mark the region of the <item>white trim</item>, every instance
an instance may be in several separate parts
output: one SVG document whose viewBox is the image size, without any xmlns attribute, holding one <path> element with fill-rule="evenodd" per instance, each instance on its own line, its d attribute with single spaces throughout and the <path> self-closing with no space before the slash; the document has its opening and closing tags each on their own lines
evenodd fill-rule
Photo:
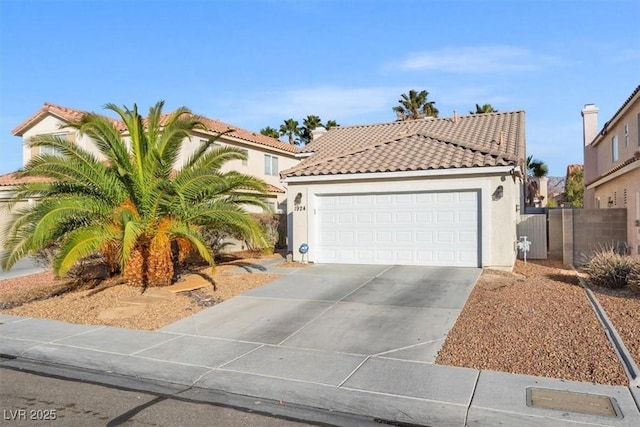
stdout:
<svg viewBox="0 0 640 427">
<path fill-rule="evenodd" d="M 388 172 L 364 173 L 312 176 L 290 177 L 282 179 L 281 182 L 288 183 L 308 183 L 338 181 L 366 180 L 423 177 L 429 177 L 434 176 L 439 177 L 473 175 L 482 175 L 506 173 L 514 172 L 514 174 L 519 174 L 518 166 L 499 166 L 497 167 L 485 167 L 467 168 L 445 169 L 426 170 L 414 171 Z"/>
<path fill-rule="evenodd" d="M 599 186 L 606 183 L 639 167 L 640 167 L 640 161 L 634 161 L 634 162 L 624 167 L 605 177 L 599 179 L 586 186 L 586 189 L 594 189 Z"/>
</svg>

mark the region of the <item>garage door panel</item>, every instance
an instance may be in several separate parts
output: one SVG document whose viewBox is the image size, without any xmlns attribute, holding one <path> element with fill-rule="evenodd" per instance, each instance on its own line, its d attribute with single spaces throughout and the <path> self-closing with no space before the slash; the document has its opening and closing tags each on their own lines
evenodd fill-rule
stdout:
<svg viewBox="0 0 640 427">
<path fill-rule="evenodd" d="M 434 213 L 430 212 L 418 211 L 420 212 L 416 212 L 415 219 L 416 217 L 416 223 L 424 224 L 428 224 L 433 223 L 433 214 Z"/>
<path fill-rule="evenodd" d="M 461 204 L 462 203 L 466 202 L 475 204 L 477 201 L 477 193 L 475 192 L 460 192 L 462 193 L 457 193 L 458 195 L 458 200 Z"/>
<path fill-rule="evenodd" d="M 397 213 L 396 214 L 396 223 L 401 224 L 411 224 L 415 221 L 413 221 L 413 217 L 411 212 L 399 212 Z"/>
<path fill-rule="evenodd" d="M 433 242 L 433 232 L 429 231 L 417 231 L 416 234 L 416 242 L 425 243 L 429 243 Z"/>
<path fill-rule="evenodd" d="M 392 232 L 388 231 L 380 231 L 376 232 L 376 241 L 379 242 L 390 242 L 394 239 L 392 239 L 393 235 Z"/>
<path fill-rule="evenodd" d="M 324 196 L 318 197 L 317 212 L 318 235 L 317 262 L 418 265 L 478 266 L 478 192 L 378 194 Z"/>
<path fill-rule="evenodd" d="M 454 193 L 436 193 L 436 203 L 439 204 L 450 204 L 454 202 L 454 197 L 455 197 Z"/>
<path fill-rule="evenodd" d="M 357 216 L 357 223 L 362 225 L 363 224 L 369 224 L 373 223 L 373 215 L 370 213 L 358 213 Z"/>
<path fill-rule="evenodd" d="M 394 234 L 396 234 L 396 242 L 406 242 L 413 243 L 414 241 L 413 237 L 414 233 L 409 231 L 398 231 Z"/>
<path fill-rule="evenodd" d="M 453 224 L 455 221 L 455 216 L 456 216 L 454 211 L 440 211 L 436 213 L 436 222 L 439 224 Z"/>
<path fill-rule="evenodd" d="M 446 244 L 455 242 L 455 232 L 453 231 L 441 231 L 436 234 L 437 240 L 436 238 L 436 243 L 441 244 Z"/>
</svg>

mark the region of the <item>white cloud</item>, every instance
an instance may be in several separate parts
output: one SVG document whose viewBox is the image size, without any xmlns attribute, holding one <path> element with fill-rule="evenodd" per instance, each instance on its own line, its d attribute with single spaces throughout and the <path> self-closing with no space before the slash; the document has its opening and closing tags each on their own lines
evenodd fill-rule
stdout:
<svg viewBox="0 0 640 427">
<path fill-rule="evenodd" d="M 539 55 L 527 49 L 509 46 L 489 46 L 448 47 L 437 50 L 411 53 L 407 57 L 394 67 L 405 71 L 428 70 L 456 73 L 473 74 L 531 70 L 540 69 L 553 64 L 559 63 L 559 59 L 551 56 Z"/>
</svg>

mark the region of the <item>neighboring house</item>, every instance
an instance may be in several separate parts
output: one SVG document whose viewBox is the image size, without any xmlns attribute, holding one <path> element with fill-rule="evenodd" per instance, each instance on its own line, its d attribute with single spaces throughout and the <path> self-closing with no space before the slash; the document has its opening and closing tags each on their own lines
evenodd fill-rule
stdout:
<svg viewBox="0 0 640 427">
<path fill-rule="evenodd" d="M 627 244 L 631 254 L 640 254 L 640 90 L 639 85 L 599 132 L 597 116 L 598 110 L 593 104 L 586 104 L 582 110 L 584 154 L 584 179 L 585 183 L 584 208 L 627 208 Z"/>
<path fill-rule="evenodd" d="M 177 169 L 194 152 L 200 142 L 226 131 L 231 130 L 220 138 L 217 143 L 222 146 L 231 146 L 245 150 L 248 156 L 247 161 L 236 160 L 227 163 L 222 170 L 234 170 L 259 177 L 269 184 L 268 202 L 275 212 L 286 213 L 286 191 L 279 179 L 279 171 L 295 166 L 300 160 L 296 156 L 298 148 L 273 138 L 205 117 L 202 121 L 207 128 L 193 132 L 189 143 L 183 144 L 181 154 L 176 164 Z M 15 128 L 12 133 L 23 138 L 24 143 L 35 135 L 48 134 L 64 135 L 68 139 L 74 141 L 82 147 L 100 157 L 99 152 L 90 138 L 64 126 L 81 118 L 86 112 L 49 103 L 45 103 L 37 112 Z M 20 183 L 12 174 L 0 175 L 0 203 L 11 197 L 11 187 Z M 23 143 L 23 166 L 34 156 L 38 155 L 43 148 L 39 147 L 30 148 Z M 0 228 L 6 223 L 7 214 L 0 209 Z M 124 128 L 120 122 L 113 120 L 119 128 Z"/>
<path fill-rule="evenodd" d="M 428 118 L 418 120 L 333 128 L 305 147 L 299 155 L 308 157 L 296 166 L 282 172 L 283 181 L 288 185 L 288 210 L 293 217 L 291 242 L 295 261 L 304 259 L 299 249 L 304 242 L 309 246 L 304 260 L 322 263 L 345 263 L 512 268 L 516 255 L 516 225 L 523 201 L 522 178 L 525 153 L 525 112 L 518 111 L 447 118 Z"/>
</svg>

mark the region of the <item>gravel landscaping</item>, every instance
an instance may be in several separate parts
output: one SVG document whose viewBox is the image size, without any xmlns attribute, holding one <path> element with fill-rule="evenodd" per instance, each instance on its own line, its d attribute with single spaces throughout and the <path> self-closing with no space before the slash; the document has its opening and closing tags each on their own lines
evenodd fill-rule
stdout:
<svg viewBox="0 0 640 427">
<path fill-rule="evenodd" d="M 484 271 L 439 354 L 435 363 L 523 374 L 615 385 L 628 385 L 628 380 L 616 355 L 595 315 L 583 289 L 579 284 L 574 271 L 563 266 L 561 262 L 547 260 L 539 261 L 517 262 L 513 273 L 488 270 Z M 626 299 L 621 305 L 607 304 L 616 313 L 624 313 L 634 310 Z"/>
<path fill-rule="evenodd" d="M 640 295 L 629 290 L 625 289 L 616 290 L 594 287 L 590 288 L 605 311 L 633 358 L 637 365 L 640 364 Z"/>
<path fill-rule="evenodd" d="M 155 330 L 195 313 L 218 302 L 228 299 L 281 277 L 281 275 L 255 272 L 251 273 L 238 273 L 238 266 L 256 263 L 271 258 L 281 258 L 280 254 L 258 258 L 242 258 L 217 265 L 213 279 L 216 286 L 209 285 L 196 291 L 179 293 L 163 300 L 154 298 L 154 302 L 142 306 L 139 313 L 122 318 L 104 318 L 105 311 L 123 306 L 122 300 L 143 295 L 139 286 L 117 285 L 93 294 L 91 289 L 84 289 L 48 298 L 46 296 L 66 287 L 64 281 L 58 280 L 49 272 L 9 279 L 0 280 L 0 307 L 11 307 L 17 302 L 42 298 L 38 300 L 18 305 L 17 307 L 0 309 L 3 314 L 52 319 L 73 323 L 103 325 L 145 330 Z M 210 268 L 202 268 L 202 273 L 210 273 Z"/>
</svg>

